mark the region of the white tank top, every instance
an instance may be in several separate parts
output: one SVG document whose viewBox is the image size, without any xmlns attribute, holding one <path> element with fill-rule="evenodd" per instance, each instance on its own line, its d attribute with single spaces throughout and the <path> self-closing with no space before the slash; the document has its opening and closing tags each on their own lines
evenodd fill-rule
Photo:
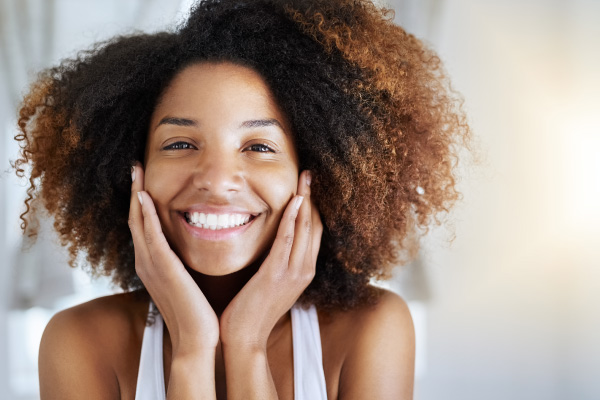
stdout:
<svg viewBox="0 0 600 400">
<path fill-rule="evenodd" d="M 299 400 L 327 400 L 325 379 L 322 361 L 322 351 L 317 313 L 314 305 L 307 309 L 295 304 L 291 310 L 293 347 L 294 389 L 294 399 Z M 166 400 L 163 363 L 163 319 L 157 312 L 153 324 L 145 327 L 143 337 L 135 400 Z M 155 305 L 150 302 L 149 308 L 152 313 Z"/>
</svg>

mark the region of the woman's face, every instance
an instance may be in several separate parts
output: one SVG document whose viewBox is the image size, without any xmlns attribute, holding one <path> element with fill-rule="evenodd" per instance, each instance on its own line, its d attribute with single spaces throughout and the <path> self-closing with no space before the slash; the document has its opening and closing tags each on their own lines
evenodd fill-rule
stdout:
<svg viewBox="0 0 600 400">
<path fill-rule="evenodd" d="M 289 124 L 260 75 L 251 69 L 230 63 L 200 63 L 189 66 L 177 74 L 164 93 L 152 116 L 145 157 L 145 189 L 153 199 L 164 233 L 171 247 L 189 268 L 208 275 L 223 275 L 239 271 L 269 252 L 285 207 L 296 192 L 299 172 L 298 160 Z"/>
</svg>

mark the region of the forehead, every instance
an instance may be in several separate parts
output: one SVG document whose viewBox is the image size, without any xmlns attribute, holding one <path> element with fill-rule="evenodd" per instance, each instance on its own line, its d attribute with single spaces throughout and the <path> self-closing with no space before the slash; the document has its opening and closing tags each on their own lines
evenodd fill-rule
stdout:
<svg viewBox="0 0 600 400">
<path fill-rule="evenodd" d="M 164 91 L 153 113 L 151 124 L 152 128 L 167 114 L 176 113 L 182 115 L 187 114 L 206 119 L 217 116 L 224 118 L 244 120 L 260 117 L 265 118 L 275 118 L 282 122 L 285 130 L 289 133 L 289 124 L 273 95 L 268 85 L 258 72 L 250 68 L 232 63 L 222 63 L 204 62 L 188 66 L 178 73 Z"/>
</svg>

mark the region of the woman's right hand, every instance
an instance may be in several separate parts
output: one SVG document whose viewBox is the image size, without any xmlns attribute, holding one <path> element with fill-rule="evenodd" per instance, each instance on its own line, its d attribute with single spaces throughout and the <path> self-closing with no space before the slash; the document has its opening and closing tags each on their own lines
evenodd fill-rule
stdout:
<svg viewBox="0 0 600 400">
<path fill-rule="evenodd" d="M 151 197 L 144 189 L 144 170 L 139 162 L 132 169 L 132 185 L 129 218 L 129 226 L 132 234 L 135 252 L 135 269 L 161 314 L 168 328 L 171 339 L 174 359 L 179 356 L 183 357 L 214 353 L 219 339 L 219 321 L 213 309 L 179 258 L 170 247 L 164 235 Z"/>
</svg>

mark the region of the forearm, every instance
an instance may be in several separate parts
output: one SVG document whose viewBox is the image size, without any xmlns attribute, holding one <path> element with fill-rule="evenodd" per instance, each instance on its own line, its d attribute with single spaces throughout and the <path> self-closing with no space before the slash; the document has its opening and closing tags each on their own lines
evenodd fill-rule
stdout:
<svg viewBox="0 0 600 400">
<path fill-rule="evenodd" d="M 216 399 L 215 380 L 215 351 L 198 355 L 174 356 L 171 366 L 167 396 L 167 399 L 193 399 L 212 400 Z"/>
<path fill-rule="evenodd" d="M 226 373 L 227 391 L 229 400 L 245 399 L 277 399 L 278 397 L 268 363 L 266 348 L 259 347 L 237 346 L 224 346 L 223 348 Z"/>
</svg>

